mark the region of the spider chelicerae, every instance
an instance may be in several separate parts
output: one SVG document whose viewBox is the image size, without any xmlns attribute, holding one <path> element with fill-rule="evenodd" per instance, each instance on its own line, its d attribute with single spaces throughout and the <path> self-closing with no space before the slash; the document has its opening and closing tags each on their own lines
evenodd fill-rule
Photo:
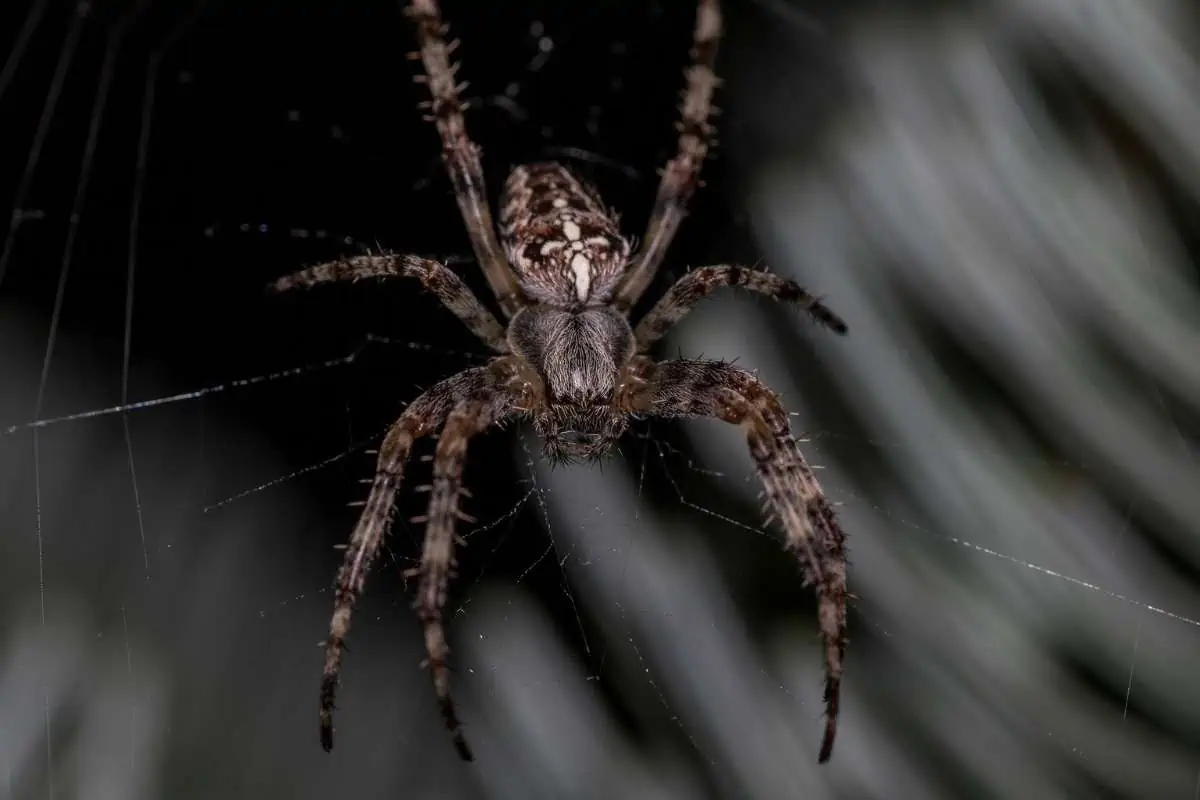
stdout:
<svg viewBox="0 0 1200 800">
<path fill-rule="evenodd" d="M 677 154 L 664 169 L 646 232 L 637 253 L 592 188 L 555 162 L 515 167 L 505 183 L 497 238 L 487 201 L 478 147 L 467 136 L 452 53 L 459 42 L 447 42 L 437 0 L 413 0 L 405 12 L 415 23 L 424 75 L 433 99 L 424 104 L 441 137 L 444 159 L 473 250 L 508 324 L 504 327 L 445 264 L 408 255 L 363 255 L 314 266 L 274 282 L 275 292 L 332 281 L 403 276 L 416 278 L 497 355 L 484 366 L 467 369 L 440 382 L 414 400 L 384 436 L 372 485 L 339 571 L 320 696 L 320 739 L 325 750 L 332 749 L 334 699 L 352 610 L 388 529 L 405 464 L 416 438 L 437 434 L 427 517 L 421 566 L 411 572 L 420 580 L 415 605 L 423 628 L 432 682 L 446 724 L 462 759 L 473 760 L 451 697 L 442 611 L 454 567 L 455 523 L 461 518 L 462 475 L 468 440 L 492 426 L 516 419 L 531 419 L 550 460 L 597 459 L 622 436 L 631 417 L 710 417 L 743 427 L 771 515 L 784 529 L 787 547 L 799 560 L 804 584 L 816 587 L 825 662 L 825 728 L 818 761 L 829 759 L 835 735 L 846 633 L 846 567 L 843 530 L 789 429 L 789 417 L 775 394 L 750 372 L 725 362 L 682 359 L 655 363 L 646 353 L 666 332 L 717 287 L 735 286 L 794 304 L 837 333 L 847 331 L 841 319 L 795 282 L 742 266 L 716 265 L 690 270 L 633 328 L 627 316 L 655 275 L 683 219 L 710 144 L 714 66 L 722 25 L 719 0 L 699 0 L 681 113 Z"/>
</svg>

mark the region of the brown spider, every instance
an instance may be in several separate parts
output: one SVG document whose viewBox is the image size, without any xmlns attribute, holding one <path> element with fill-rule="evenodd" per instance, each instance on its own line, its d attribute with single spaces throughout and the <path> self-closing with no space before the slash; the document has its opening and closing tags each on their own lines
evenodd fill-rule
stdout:
<svg viewBox="0 0 1200 800">
<path fill-rule="evenodd" d="M 412 402 L 383 438 L 373 485 L 339 570 L 320 699 L 320 739 L 326 751 L 332 748 L 334 697 L 352 610 L 387 531 L 406 460 L 416 438 L 438 433 L 431 486 L 426 530 L 415 606 L 422 622 L 433 684 L 445 722 L 461 757 L 472 761 L 450 694 L 442 609 L 454 565 L 455 523 L 460 517 L 461 478 L 468 439 L 514 417 L 531 419 L 552 461 L 601 457 L 625 431 L 630 416 L 707 416 L 743 426 L 771 514 L 784 528 L 787 548 L 799 558 L 804 584 L 815 586 L 819 600 L 819 625 L 824 645 L 826 725 L 818 761 L 829 759 L 835 734 L 846 632 L 846 572 L 844 534 L 789 429 L 789 418 L 775 394 L 751 373 L 728 363 L 698 360 L 653 361 L 645 352 L 698 302 L 720 286 L 737 286 L 795 304 L 839 334 L 847 330 L 842 320 L 798 284 L 764 272 L 728 265 L 702 267 L 682 277 L 633 329 L 626 317 L 652 280 L 683 218 L 710 143 L 714 65 L 722 24 L 719 0 L 699 0 L 690 66 L 687 71 L 677 156 L 665 168 L 641 249 L 630 259 L 631 244 L 593 190 L 555 162 L 516 167 L 504 185 L 498 241 L 486 197 L 478 147 L 467 137 L 451 53 L 458 41 L 447 42 L 437 0 L 414 0 L 405 12 L 414 20 L 431 101 L 427 104 L 442 141 L 444 159 L 475 255 L 509 324 L 503 327 L 449 268 L 434 261 L 405 255 L 365 255 L 314 266 L 273 283 L 275 292 L 331 281 L 404 276 L 416 278 L 498 355 L 485 366 L 467 369 L 435 385 Z"/>
</svg>

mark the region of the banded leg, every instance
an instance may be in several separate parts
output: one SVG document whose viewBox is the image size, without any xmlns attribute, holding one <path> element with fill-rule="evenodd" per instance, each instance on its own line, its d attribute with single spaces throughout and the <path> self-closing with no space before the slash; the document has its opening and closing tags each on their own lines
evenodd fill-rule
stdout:
<svg viewBox="0 0 1200 800">
<path fill-rule="evenodd" d="M 420 582 L 415 604 L 424 630 L 431 679 L 446 726 L 451 732 L 456 750 L 465 761 L 473 761 L 473 755 L 465 739 L 450 692 L 447 658 L 449 653 L 442 621 L 442 611 L 447 595 L 447 586 L 456 565 L 454 554 L 456 519 L 470 520 L 458 508 L 459 496 L 464 493 L 461 480 L 468 440 L 503 418 L 511 407 L 513 397 L 506 393 L 490 395 L 482 394 L 469 401 L 460 403 L 450 415 L 441 433 L 434 459 L 433 476 L 422 560 L 419 570 Z"/>
<path fill-rule="evenodd" d="M 690 272 L 674 284 L 641 321 L 634 332 L 640 352 L 645 352 L 698 303 L 719 287 L 728 286 L 743 288 L 798 306 L 809 312 L 817 321 L 839 334 L 845 334 L 848 329 L 843 320 L 797 283 L 770 273 L 737 266 L 718 265 L 700 268 Z"/>
<path fill-rule="evenodd" d="M 431 292 L 482 341 L 495 351 L 506 354 L 509 350 L 504 329 L 490 312 L 484 307 L 458 275 L 442 263 L 409 255 L 380 254 L 376 255 L 363 255 L 320 264 L 280 278 L 269 285 L 268 290 L 277 293 L 334 281 L 356 281 L 369 278 L 408 277 L 419 279 L 426 290 Z"/>
<path fill-rule="evenodd" d="M 804 584 L 816 587 L 819 625 L 824 646 L 826 722 L 818 762 L 828 761 L 834 744 L 846 639 L 846 572 L 845 537 L 832 508 L 790 432 L 788 417 L 775 394 L 748 372 L 728 363 L 680 360 L 660 363 L 646 369 L 648 381 L 630 410 L 661 416 L 685 415 L 711 417 L 742 426 L 745 431 L 756 470 L 765 489 L 767 507 L 784 528 L 787 548 L 799 559 Z"/>
<path fill-rule="evenodd" d="M 333 745 L 333 728 L 332 719 L 345 639 L 349 632 L 353 608 L 363 588 L 367 574 L 389 528 L 395 502 L 395 494 L 401 483 L 404 465 L 415 439 L 436 431 L 459 404 L 494 385 L 491 369 L 485 366 L 466 370 L 437 384 L 415 400 L 389 430 L 380 446 L 376 473 L 370 493 L 350 540 L 337 579 L 334 610 L 326 647 L 324 669 L 320 695 L 320 739 L 325 751 L 331 750 Z"/>
<path fill-rule="evenodd" d="M 718 83 L 714 68 L 718 45 L 722 30 L 722 16 L 718 0 L 699 0 L 690 65 L 686 73 L 686 86 L 683 97 L 677 154 L 664 169 L 649 223 L 641 247 L 627 275 L 615 294 L 614 303 L 618 310 L 627 312 L 646 290 L 657 271 L 686 213 L 687 205 L 699 182 L 698 176 L 710 146 L 713 127 L 708 120 L 712 112 L 712 95 Z"/>
<path fill-rule="evenodd" d="M 506 316 L 510 318 L 523 303 L 522 295 L 497 240 L 487 199 L 479 149 L 468 137 L 463 116 L 464 105 L 459 98 L 459 92 L 467 84 L 455 84 L 455 75 L 459 64 L 450 65 L 449 56 L 457 45 L 457 40 L 447 44 L 444 38 L 447 27 L 442 23 L 437 0 L 414 0 L 406 12 L 416 23 L 420 57 L 426 75 L 417 76 L 417 82 L 427 82 L 432 96 L 430 117 L 435 123 L 443 144 L 443 157 L 475 255 Z"/>
</svg>

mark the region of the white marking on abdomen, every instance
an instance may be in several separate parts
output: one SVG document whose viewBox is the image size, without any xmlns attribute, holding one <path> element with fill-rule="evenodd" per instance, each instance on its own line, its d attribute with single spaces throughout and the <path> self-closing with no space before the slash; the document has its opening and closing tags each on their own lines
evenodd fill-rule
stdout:
<svg viewBox="0 0 1200 800">
<path fill-rule="evenodd" d="M 578 224 L 572 220 L 567 219 L 562 222 L 562 232 L 569 241 L 576 241 L 580 239 L 581 235 L 581 230 Z"/>
<path fill-rule="evenodd" d="M 591 264 L 588 258 L 582 253 L 578 253 L 572 257 L 570 265 L 575 277 L 575 285 L 578 298 L 581 302 L 586 300 L 590 291 L 591 271 Z"/>
</svg>

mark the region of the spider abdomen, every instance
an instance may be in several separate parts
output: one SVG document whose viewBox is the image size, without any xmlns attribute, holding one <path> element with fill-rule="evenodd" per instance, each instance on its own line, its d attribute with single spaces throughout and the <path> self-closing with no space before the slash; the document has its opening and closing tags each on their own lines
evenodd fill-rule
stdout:
<svg viewBox="0 0 1200 800">
<path fill-rule="evenodd" d="M 506 182 L 501 200 L 500 229 L 502 242 L 508 259 L 524 292 L 534 302 L 569 308 L 602 304 L 608 302 L 626 266 L 631 244 L 621 236 L 616 218 L 602 204 L 593 189 L 579 180 L 560 164 L 546 162 L 516 167 Z"/>
</svg>

